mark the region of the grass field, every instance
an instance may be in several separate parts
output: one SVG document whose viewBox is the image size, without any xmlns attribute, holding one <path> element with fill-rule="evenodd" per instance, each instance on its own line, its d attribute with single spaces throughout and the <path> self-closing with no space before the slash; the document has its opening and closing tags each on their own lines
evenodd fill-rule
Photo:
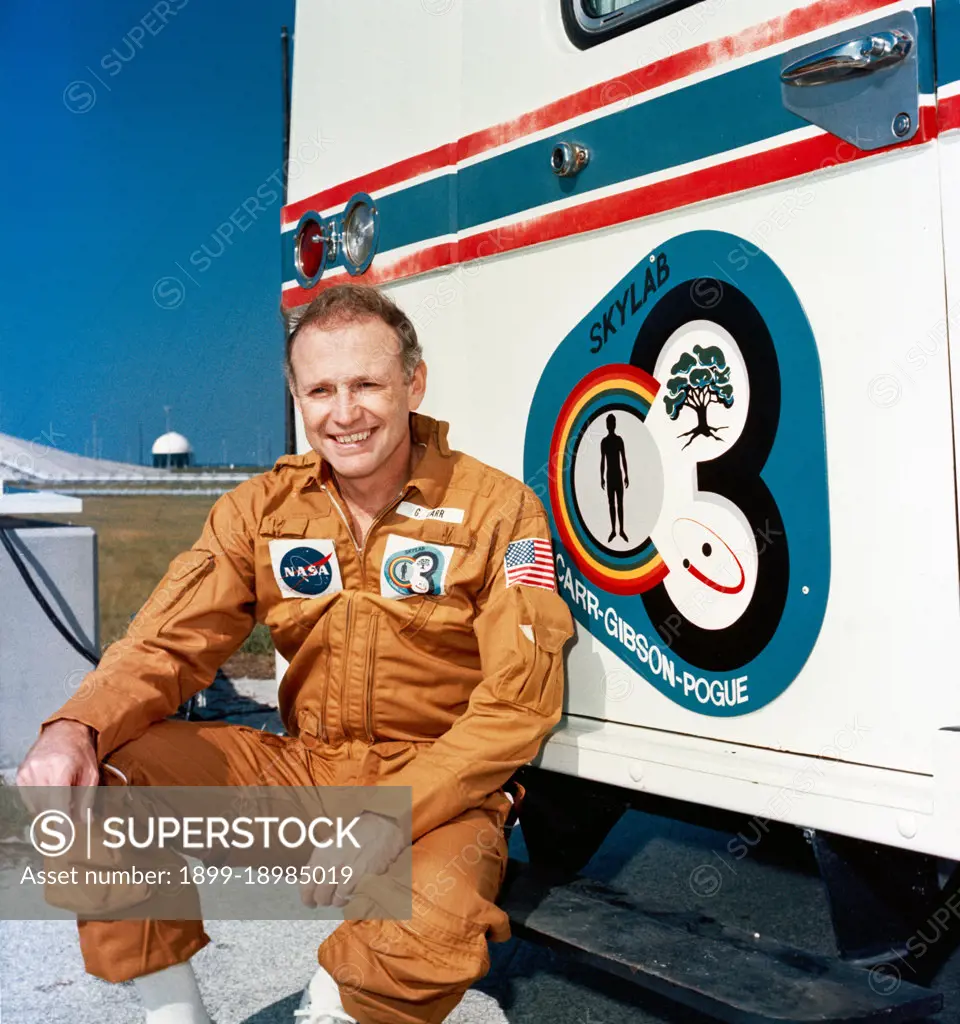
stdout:
<svg viewBox="0 0 960 1024">
<path fill-rule="evenodd" d="M 172 559 L 196 542 L 215 497 L 189 495 L 84 496 L 82 514 L 43 516 L 53 521 L 89 526 L 97 532 L 101 649 L 126 634 L 129 623 L 162 577 Z M 227 670 L 229 675 L 273 675 L 273 646 L 266 627 L 258 625 Z"/>
</svg>

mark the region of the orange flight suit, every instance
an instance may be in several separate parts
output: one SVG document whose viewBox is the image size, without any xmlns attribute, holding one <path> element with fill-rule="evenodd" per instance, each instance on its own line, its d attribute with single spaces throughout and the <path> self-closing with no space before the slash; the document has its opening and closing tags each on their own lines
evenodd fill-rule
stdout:
<svg viewBox="0 0 960 1024">
<path fill-rule="evenodd" d="M 344 1007 L 362 1022 L 401 1024 L 441 1021 L 490 966 L 486 941 L 509 938 L 508 920 L 494 903 L 507 860 L 501 825 L 510 805 L 502 787 L 517 768 L 533 758 L 562 713 L 562 648 L 573 632 L 570 611 L 557 593 L 546 516 L 534 492 L 516 480 L 447 446 L 447 424 L 413 414 L 411 436 L 427 448 L 400 496 L 375 518 L 362 545 L 355 544 L 330 467 L 315 453 L 280 458 L 271 469 L 218 498 L 194 547 L 176 558 L 122 640 L 112 644 L 73 697 L 42 725 L 67 717 L 95 728 L 104 782 L 148 785 L 347 784 L 411 786 L 414 916 L 408 921 L 345 921 L 319 948 L 318 960 L 340 983 Z M 288 738 L 228 724 L 164 721 L 187 698 L 210 685 L 219 666 L 241 645 L 256 621 L 268 624 L 277 650 L 290 663 L 279 688 L 279 707 Z M 109 981 L 126 980 L 185 960 L 209 941 L 200 921 L 80 921 L 81 946 L 88 971 Z"/>
</svg>

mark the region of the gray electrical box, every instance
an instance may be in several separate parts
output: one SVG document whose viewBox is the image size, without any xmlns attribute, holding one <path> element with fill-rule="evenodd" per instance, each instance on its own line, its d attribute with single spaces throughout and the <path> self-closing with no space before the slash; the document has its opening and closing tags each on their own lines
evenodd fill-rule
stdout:
<svg viewBox="0 0 960 1024">
<path fill-rule="evenodd" d="M 39 724 L 78 690 L 93 665 L 76 652 L 57 631 L 26 585 L 5 547 L 0 544 L 0 770 L 15 769 L 36 738 Z M 91 528 L 0 516 L 0 523 L 39 590 L 65 626 L 83 647 L 99 656 L 96 534 Z"/>
</svg>

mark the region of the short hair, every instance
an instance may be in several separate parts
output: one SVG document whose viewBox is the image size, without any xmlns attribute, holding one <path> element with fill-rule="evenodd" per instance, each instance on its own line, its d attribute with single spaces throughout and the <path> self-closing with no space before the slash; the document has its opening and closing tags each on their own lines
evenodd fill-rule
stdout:
<svg viewBox="0 0 960 1024">
<path fill-rule="evenodd" d="M 284 371 L 289 387 L 294 390 L 295 379 L 291 359 L 294 342 L 301 331 L 309 327 L 327 328 L 339 326 L 366 319 L 378 319 L 394 330 L 400 344 L 400 355 L 404 380 L 409 381 L 422 358 L 422 350 L 414 325 L 407 316 L 390 298 L 374 287 L 345 283 L 327 288 L 311 301 L 301 314 L 287 317 L 289 331 L 286 342 L 284 362 Z"/>
</svg>

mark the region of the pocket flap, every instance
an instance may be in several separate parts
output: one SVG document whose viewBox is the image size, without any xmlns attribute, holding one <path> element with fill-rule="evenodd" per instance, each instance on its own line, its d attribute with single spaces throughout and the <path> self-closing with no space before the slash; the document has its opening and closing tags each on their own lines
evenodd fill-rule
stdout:
<svg viewBox="0 0 960 1024">
<path fill-rule="evenodd" d="M 260 536 L 279 537 L 305 537 L 312 518 L 304 516 L 290 516 L 284 517 L 271 515 L 264 517 L 261 523 L 259 532 Z"/>
<path fill-rule="evenodd" d="M 413 521 L 409 535 L 406 529 L 396 530 L 403 524 L 412 523 L 408 518 L 391 526 L 391 530 L 406 536 L 410 536 L 411 540 L 460 547 L 472 547 L 476 542 L 476 532 L 466 525 L 434 520 L 425 520 Z"/>
<path fill-rule="evenodd" d="M 557 593 L 536 588 L 521 588 L 520 595 L 524 610 L 524 617 L 532 628 L 538 646 L 552 653 L 560 652 L 574 632 L 571 613 L 564 600 Z"/>
<path fill-rule="evenodd" d="M 204 550 L 192 549 L 177 556 L 170 564 L 167 575 L 171 581 L 179 580 L 208 564 L 211 569 L 215 557 L 213 553 Z"/>
</svg>

